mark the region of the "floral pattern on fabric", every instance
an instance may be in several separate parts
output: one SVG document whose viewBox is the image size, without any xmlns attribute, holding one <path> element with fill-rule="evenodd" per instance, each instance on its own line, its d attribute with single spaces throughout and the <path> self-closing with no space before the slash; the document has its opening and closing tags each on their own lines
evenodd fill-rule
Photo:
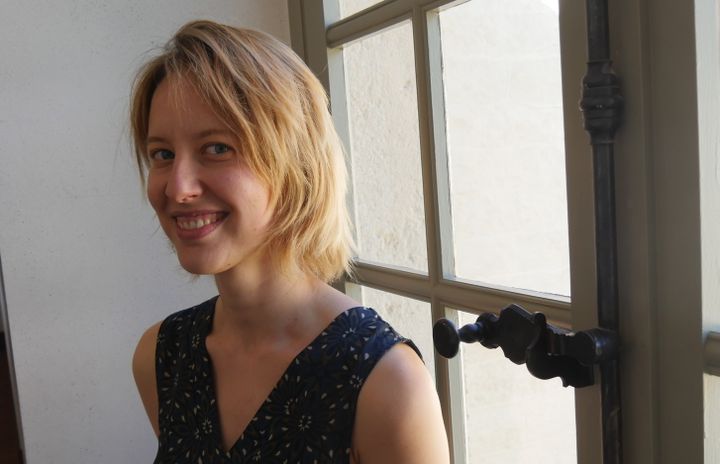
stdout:
<svg viewBox="0 0 720 464">
<path fill-rule="evenodd" d="M 420 354 L 414 344 L 398 334 L 370 308 L 356 307 L 343 312 L 294 359 L 232 448 L 225 453 L 223 449 L 212 375 L 212 366 L 204 341 L 212 327 L 216 297 L 199 305 L 173 314 L 162 323 L 157 339 L 156 366 L 160 429 L 159 446 L 155 464 L 250 463 L 286 464 L 307 463 L 348 463 L 357 398 L 364 382 L 379 359 L 396 343 L 407 343 Z"/>
</svg>

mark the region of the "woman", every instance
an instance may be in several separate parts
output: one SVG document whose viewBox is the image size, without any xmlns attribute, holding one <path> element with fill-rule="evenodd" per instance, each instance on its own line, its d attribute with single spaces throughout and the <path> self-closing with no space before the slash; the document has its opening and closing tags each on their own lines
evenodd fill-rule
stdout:
<svg viewBox="0 0 720 464">
<path fill-rule="evenodd" d="M 428 463 L 448 463 L 447 442 L 434 386 L 413 344 L 396 333 L 372 309 L 366 308 L 326 284 L 347 271 L 351 242 L 345 203 L 345 172 L 340 145 L 332 125 L 323 88 L 299 58 L 283 44 L 265 34 L 197 20 L 182 27 L 159 56 L 143 67 L 134 85 L 131 114 L 134 145 L 142 179 L 147 174 L 147 194 L 162 227 L 174 247 L 181 265 L 190 273 L 214 276 L 219 296 L 173 315 L 146 330 L 136 349 L 132 365 L 138 389 L 160 444 L 155 463 L 283 462 Z"/>
</svg>

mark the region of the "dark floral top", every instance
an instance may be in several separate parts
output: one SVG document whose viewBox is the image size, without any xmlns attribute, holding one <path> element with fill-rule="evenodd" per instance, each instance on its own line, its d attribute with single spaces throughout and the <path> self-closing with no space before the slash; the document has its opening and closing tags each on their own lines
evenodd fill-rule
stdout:
<svg viewBox="0 0 720 464">
<path fill-rule="evenodd" d="M 419 352 L 412 342 L 400 336 L 370 308 L 356 307 L 343 312 L 293 360 L 236 443 L 227 452 L 223 451 L 213 380 L 211 361 L 204 341 L 211 329 L 216 297 L 197 306 L 175 313 L 164 320 L 158 333 L 156 356 L 156 368 L 159 403 L 159 448 L 154 464 L 251 463 L 348 463 L 357 398 L 362 385 L 379 359 L 398 342 L 406 343 Z"/>
</svg>

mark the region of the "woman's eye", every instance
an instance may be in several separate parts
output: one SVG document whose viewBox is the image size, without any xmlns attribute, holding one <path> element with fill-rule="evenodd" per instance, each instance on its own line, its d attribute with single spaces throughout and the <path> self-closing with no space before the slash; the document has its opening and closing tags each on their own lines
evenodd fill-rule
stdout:
<svg viewBox="0 0 720 464">
<path fill-rule="evenodd" d="M 228 145 L 220 143 L 216 143 L 214 144 L 208 145 L 206 149 L 206 152 L 213 155 L 222 155 L 228 153 L 231 149 Z"/>
<path fill-rule="evenodd" d="M 152 152 L 150 157 L 152 161 L 165 161 L 170 160 L 174 158 L 174 153 L 168 150 L 160 149 Z"/>
</svg>

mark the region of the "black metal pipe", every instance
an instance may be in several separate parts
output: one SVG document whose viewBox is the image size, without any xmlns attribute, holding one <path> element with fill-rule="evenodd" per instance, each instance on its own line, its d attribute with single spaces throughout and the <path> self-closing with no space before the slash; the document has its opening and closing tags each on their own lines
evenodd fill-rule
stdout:
<svg viewBox="0 0 720 464">
<path fill-rule="evenodd" d="M 593 151 L 596 264 L 598 324 L 601 328 L 619 333 L 617 263 L 617 246 L 615 212 L 615 195 L 613 147 L 615 130 L 619 127 L 623 102 L 619 88 L 619 81 L 611 66 L 609 40 L 609 20 L 607 0 L 586 0 L 586 12 L 588 43 L 588 70 L 583 82 L 583 97 L 581 104 L 585 119 L 585 128 L 590 133 Z M 619 364 L 617 360 L 600 363 L 601 383 L 603 464 L 622 464 L 622 452 L 621 407 Z"/>
<path fill-rule="evenodd" d="M 586 7 L 586 16 L 588 43 L 588 61 L 595 61 L 607 59 L 609 56 L 609 22 L 607 0 L 587 0 Z"/>
<path fill-rule="evenodd" d="M 596 230 L 596 257 L 598 322 L 601 328 L 617 332 L 619 328 L 617 272 L 617 250 L 616 241 L 613 154 L 613 146 L 608 143 L 593 145 Z M 622 464 L 619 364 L 614 360 L 600 364 L 603 444 L 603 464 Z"/>
<path fill-rule="evenodd" d="M 615 209 L 615 196 L 613 146 L 609 143 L 600 143 L 593 145 L 595 227 L 598 321 L 600 327 L 611 330 L 617 330 L 619 326 L 617 268 L 617 255 Z"/>
</svg>

